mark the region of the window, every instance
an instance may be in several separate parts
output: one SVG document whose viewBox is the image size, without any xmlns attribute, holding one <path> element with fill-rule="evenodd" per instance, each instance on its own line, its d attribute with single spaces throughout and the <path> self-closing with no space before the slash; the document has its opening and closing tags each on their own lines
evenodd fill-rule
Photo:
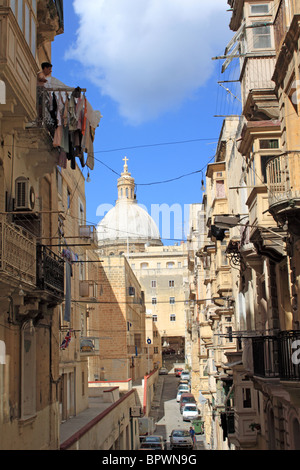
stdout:
<svg viewBox="0 0 300 470">
<path fill-rule="evenodd" d="M 168 262 L 167 264 L 167 268 L 172 269 L 174 266 L 174 262 Z"/>
<path fill-rule="evenodd" d="M 233 342 L 232 331 L 232 327 L 226 327 L 226 329 L 228 337 L 228 342 Z"/>
<path fill-rule="evenodd" d="M 141 263 L 140 267 L 142 268 L 140 269 L 147 269 L 148 267 L 148 263 Z"/>
<path fill-rule="evenodd" d="M 249 388 L 244 388 L 242 389 L 243 397 L 243 407 L 246 408 L 250 408 L 252 407 L 251 396 L 251 389 Z"/>
<path fill-rule="evenodd" d="M 157 298 L 155 297 L 152 298 L 152 303 L 153 305 L 157 304 Z"/>
<path fill-rule="evenodd" d="M 156 280 L 152 280 L 151 283 L 151 287 L 154 288 L 156 287 Z"/>
<path fill-rule="evenodd" d="M 264 184 L 262 183 L 267 183 L 267 164 L 269 161 L 270 160 L 274 158 L 274 156 L 268 155 L 261 155 L 261 173 L 262 175 L 261 182 L 259 183 Z"/>
<path fill-rule="evenodd" d="M 278 139 L 260 139 L 259 141 L 259 145 L 260 149 L 278 149 L 279 147 L 279 143 Z"/>
<path fill-rule="evenodd" d="M 169 287 L 174 287 L 174 280 L 169 280 Z"/>
<path fill-rule="evenodd" d="M 129 286 L 129 296 L 134 296 L 135 294 L 135 288 L 131 286 Z"/>
<path fill-rule="evenodd" d="M 161 267 L 161 263 L 157 263 L 157 269 L 160 269 Z"/>
<path fill-rule="evenodd" d="M 269 4 L 259 4 L 255 5 L 251 5 L 251 14 L 254 15 L 261 15 L 268 14 L 269 12 Z"/>
<path fill-rule="evenodd" d="M 252 29 L 253 31 L 253 49 L 264 49 L 271 48 L 271 33 L 270 26 L 260 26 L 260 23 L 256 24 L 255 22 Z"/>
<path fill-rule="evenodd" d="M 79 200 L 81 199 L 78 199 L 79 207 L 79 216 L 78 214 L 79 220 L 79 226 L 85 225 L 84 208 L 83 203 Z"/>
<path fill-rule="evenodd" d="M 156 314 L 155 314 L 151 317 L 153 317 L 153 322 L 157 322 L 158 318 Z"/>
<path fill-rule="evenodd" d="M 69 189 L 67 189 L 67 208 L 69 209 L 71 205 L 71 194 Z"/>
<path fill-rule="evenodd" d="M 170 303 L 171 304 L 175 304 L 175 297 L 170 297 L 170 301 L 169 299 Z"/>
<path fill-rule="evenodd" d="M 219 198 L 224 198 L 225 196 L 225 189 L 224 180 L 217 180 L 216 183 L 216 197 Z"/>
<path fill-rule="evenodd" d="M 175 322 L 176 320 L 176 315 L 174 314 L 170 314 L 170 322 Z"/>
<path fill-rule="evenodd" d="M 21 414 L 22 418 L 33 416 L 36 412 L 36 344 L 35 329 L 31 321 L 28 321 L 24 326 L 22 330 L 22 372 L 21 395 Z"/>
<path fill-rule="evenodd" d="M 36 44 L 37 26 L 36 28 L 37 20 L 37 0 L 10 0 L 10 6 L 18 22 L 19 26 L 25 37 L 26 41 L 29 46 L 34 57 L 35 57 L 36 53 Z"/>
</svg>

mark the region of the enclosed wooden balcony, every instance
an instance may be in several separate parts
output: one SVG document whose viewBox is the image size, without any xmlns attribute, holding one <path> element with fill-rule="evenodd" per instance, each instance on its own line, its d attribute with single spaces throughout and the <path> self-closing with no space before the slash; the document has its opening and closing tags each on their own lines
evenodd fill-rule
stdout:
<svg viewBox="0 0 300 470">
<path fill-rule="evenodd" d="M 85 337 L 82 336 L 80 339 L 80 351 L 81 355 L 86 356 L 92 356 L 98 354 L 99 354 L 99 338 L 89 336 Z"/>
<path fill-rule="evenodd" d="M 92 280 L 81 280 L 79 286 L 79 294 L 81 298 L 86 300 L 88 302 L 95 302 L 97 299 L 97 285 L 96 281 Z"/>
<path fill-rule="evenodd" d="M 270 210 L 274 217 L 280 222 L 284 223 L 289 216 L 294 217 L 296 211 L 300 211 L 300 151 L 290 151 L 270 159 L 267 166 L 268 197 Z"/>
<path fill-rule="evenodd" d="M 0 6 L 0 72 L 1 78 L 5 84 L 6 92 L 6 104 L 0 105 L 0 111 L 5 125 L 23 127 L 26 121 L 35 119 L 36 113 L 36 78 L 38 71 L 38 67 L 31 49 L 27 42 L 23 33 L 13 12 L 6 1 L 4 1 L 4 6 Z"/>
</svg>

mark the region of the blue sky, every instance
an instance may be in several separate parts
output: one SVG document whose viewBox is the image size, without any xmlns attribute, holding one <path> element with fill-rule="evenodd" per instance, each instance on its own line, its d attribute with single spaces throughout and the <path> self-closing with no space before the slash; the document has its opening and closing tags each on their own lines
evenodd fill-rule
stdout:
<svg viewBox="0 0 300 470">
<path fill-rule="evenodd" d="M 70 86 L 79 86 L 87 89 L 87 98 L 95 110 L 99 110 L 103 117 L 97 130 L 94 144 L 95 158 L 95 169 L 90 173 L 91 182 L 86 184 L 87 221 L 96 225 L 102 219 L 96 215 L 100 204 L 114 204 L 117 197 L 117 173 L 121 173 L 126 155 L 129 160 L 129 170 L 136 181 L 138 202 L 147 207 L 150 214 L 152 204 L 178 204 L 182 207 L 202 200 L 201 184 L 202 174 L 197 173 L 167 183 L 153 184 L 198 171 L 204 167 L 214 156 L 223 119 L 215 115 L 231 114 L 236 106 L 233 98 L 217 82 L 231 78 L 229 72 L 219 74 L 222 61 L 211 58 L 221 55 L 234 33 L 229 28 L 230 15 L 226 0 L 212 0 L 208 2 L 193 0 L 68 0 L 64 2 L 65 33 L 55 38 L 52 49 L 53 76 Z M 178 227 L 170 232 L 170 239 L 178 236 Z M 82 171 L 87 177 L 87 167 Z"/>
</svg>

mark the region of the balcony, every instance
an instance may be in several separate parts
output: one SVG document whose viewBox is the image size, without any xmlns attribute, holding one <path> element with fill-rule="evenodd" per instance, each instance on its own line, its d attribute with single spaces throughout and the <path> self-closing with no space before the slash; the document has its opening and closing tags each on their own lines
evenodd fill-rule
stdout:
<svg viewBox="0 0 300 470">
<path fill-rule="evenodd" d="M 0 110 L 4 121 L 2 129 L 3 134 L 8 129 L 12 127 L 24 128 L 25 122 L 34 119 L 36 115 L 36 78 L 38 71 L 38 67 L 36 63 L 32 52 L 26 41 L 24 36 L 12 11 L 9 7 L 3 7 L 1 1 L 0 10 L 0 29 L 1 33 L 0 48 L 0 75 L 6 86 L 6 104 L 0 105 Z"/>
<path fill-rule="evenodd" d="M 273 378 L 278 378 L 283 381 L 300 381 L 300 362 L 298 359 L 299 354 L 297 354 L 298 341 L 300 340 L 300 330 L 292 330 L 290 331 L 283 331 L 278 334 L 278 336 L 265 336 L 252 338 L 253 358 L 253 365 L 254 375 L 268 379 Z"/>
<path fill-rule="evenodd" d="M 96 281 L 88 280 L 82 280 L 84 281 L 80 281 L 79 288 L 79 293 L 80 297 L 85 299 L 88 302 L 95 302 L 97 299 L 97 286 Z"/>
<path fill-rule="evenodd" d="M 9 283 L 10 286 L 17 283 L 23 282 L 31 286 L 36 286 L 36 240 L 34 236 L 18 225 L 8 223 L 7 219 L 4 215 L 0 216 L 0 278 L 2 282 Z"/>
<path fill-rule="evenodd" d="M 216 283 L 217 293 L 221 296 L 230 293 L 232 290 L 232 280 L 231 275 L 230 268 L 223 267 L 218 269 L 216 279 Z"/>
<path fill-rule="evenodd" d="M 295 215 L 295 211 L 299 211 L 300 207 L 300 151 L 290 151 L 271 159 L 267 164 L 266 171 L 267 171 L 268 193 L 269 207 L 272 214 L 277 221 L 284 223 L 288 217 L 290 223 Z"/>
<path fill-rule="evenodd" d="M 98 354 L 99 354 L 99 338 L 93 337 L 91 337 L 87 336 L 89 337 L 81 337 L 80 340 L 80 352 L 82 356 L 92 356 Z"/>
<path fill-rule="evenodd" d="M 37 285 L 38 289 L 43 291 L 48 294 L 62 300 L 64 295 L 64 260 L 59 256 L 50 250 L 47 246 L 41 245 L 37 245 Z"/>
<path fill-rule="evenodd" d="M 254 375 L 259 377 L 270 378 L 275 378 L 279 377 L 279 365 L 278 344 L 277 337 L 273 336 L 262 336 L 258 337 L 252 338 L 253 364 L 253 369 Z"/>
<path fill-rule="evenodd" d="M 89 243 L 91 244 L 91 249 L 95 249 L 98 248 L 98 244 L 97 231 L 96 227 L 91 225 L 88 225 L 84 226 L 80 226 L 79 229 L 79 237 L 84 239 Z"/>
</svg>

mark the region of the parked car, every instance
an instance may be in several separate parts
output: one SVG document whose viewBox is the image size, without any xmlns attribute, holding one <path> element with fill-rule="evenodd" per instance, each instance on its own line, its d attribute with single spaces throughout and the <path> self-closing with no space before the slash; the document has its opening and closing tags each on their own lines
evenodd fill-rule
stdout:
<svg viewBox="0 0 300 470">
<path fill-rule="evenodd" d="M 141 450 L 165 450 L 166 448 L 166 441 L 162 436 L 158 435 L 152 435 L 148 436 L 145 436 L 142 440 L 140 447 Z"/>
<path fill-rule="evenodd" d="M 177 430 L 172 430 L 170 437 L 170 449 L 183 448 L 193 449 L 194 445 L 193 440 L 188 430 L 180 429 L 175 429 Z"/>
<path fill-rule="evenodd" d="M 181 378 L 178 385 L 179 386 L 183 384 L 187 384 L 190 385 L 190 381 L 186 379 L 183 379 Z"/>
<path fill-rule="evenodd" d="M 190 386 L 187 384 L 183 384 L 179 386 L 177 390 L 177 392 L 181 391 L 182 390 L 188 393 L 190 392 Z"/>
<path fill-rule="evenodd" d="M 182 368 L 175 368 L 174 371 L 176 377 L 180 377 L 183 370 Z"/>
<path fill-rule="evenodd" d="M 190 373 L 187 371 L 182 371 L 181 375 L 181 379 L 185 379 L 190 380 Z"/>
<path fill-rule="evenodd" d="M 163 367 L 159 369 L 159 375 L 166 375 L 168 374 L 168 370 L 165 368 Z"/>
<path fill-rule="evenodd" d="M 197 405 L 194 403 L 188 403 L 184 405 L 182 411 L 182 416 L 184 421 L 190 421 L 198 418 L 199 416 L 199 411 Z"/>
<path fill-rule="evenodd" d="M 180 404 L 180 411 L 182 415 L 183 406 L 188 403 L 196 403 L 196 401 L 193 394 L 189 393 L 182 393 L 179 400 Z"/>
<path fill-rule="evenodd" d="M 182 394 L 186 394 L 187 393 L 186 390 L 179 390 L 181 391 L 177 391 L 176 401 L 179 402 L 180 402 L 181 396 Z"/>
</svg>

